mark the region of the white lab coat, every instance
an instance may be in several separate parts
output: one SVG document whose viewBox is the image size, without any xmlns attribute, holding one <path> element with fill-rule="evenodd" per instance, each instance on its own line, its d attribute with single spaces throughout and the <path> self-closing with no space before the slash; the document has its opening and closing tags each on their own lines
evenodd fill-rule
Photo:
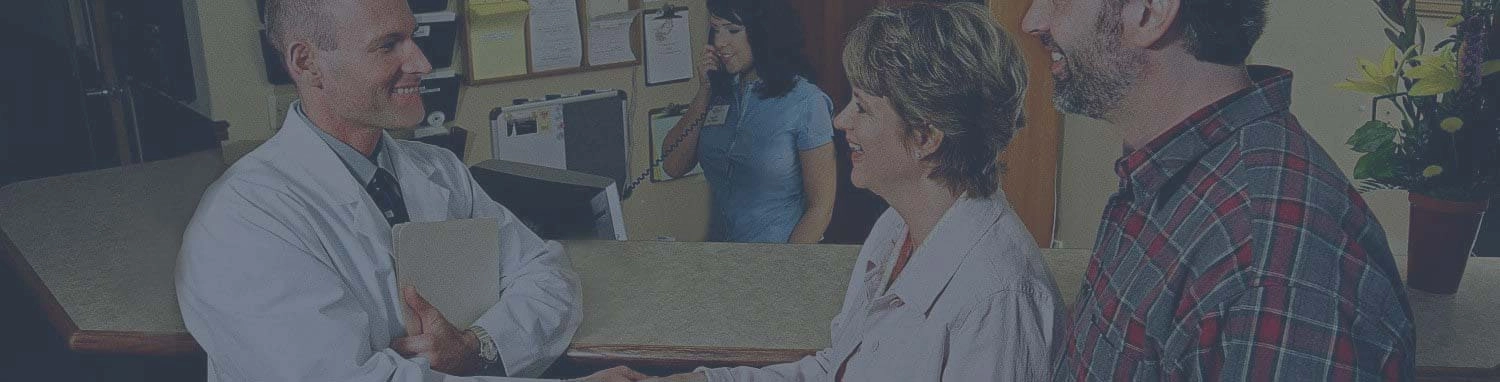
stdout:
<svg viewBox="0 0 1500 382">
<path fill-rule="evenodd" d="M 962 197 L 952 205 L 923 243 L 915 248 L 908 264 L 889 290 L 885 290 L 890 270 L 908 231 L 905 221 L 893 210 L 887 210 L 875 224 L 856 261 L 841 312 L 831 321 L 831 346 L 799 361 L 760 368 L 741 367 L 706 370 L 712 382 L 834 381 L 840 366 L 846 364 L 843 381 L 1048 381 L 1054 338 L 1060 333 L 1063 308 L 1055 284 L 1035 242 L 1008 203 L 1002 191 L 989 198 Z"/>
<path fill-rule="evenodd" d="M 206 191 L 186 231 L 176 270 L 177 299 L 187 328 L 208 354 L 209 381 L 412 381 L 463 380 L 432 371 L 424 358 L 406 359 L 388 347 L 393 338 L 406 336 L 392 263 L 390 227 L 364 189 L 304 120 L 290 114 L 277 135 L 236 163 Z M 492 336 L 509 375 L 538 376 L 567 348 L 581 320 L 581 288 L 559 243 L 543 241 L 479 188 L 463 163 L 447 150 L 420 143 L 394 140 L 384 134 L 383 143 L 394 164 L 411 221 L 436 221 L 470 218 L 498 218 L 500 223 L 501 301 L 475 322 Z"/>
</svg>

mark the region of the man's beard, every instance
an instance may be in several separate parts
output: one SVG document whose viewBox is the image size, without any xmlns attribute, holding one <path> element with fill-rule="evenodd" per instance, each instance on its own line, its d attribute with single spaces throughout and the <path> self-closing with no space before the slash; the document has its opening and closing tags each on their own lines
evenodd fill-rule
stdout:
<svg viewBox="0 0 1500 382">
<path fill-rule="evenodd" d="M 1076 54 L 1065 54 L 1065 77 L 1056 81 L 1054 98 L 1057 108 L 1065 112 L 1082 115 L 1096 119 L 1101 119 L 1118 109 L 1126 93 L 1140 74 L 1144 65 L 1144 53 L 1136 50 L 1129 50 L 1121 44 L 1119 35 L 1121 31 L 1116 12 L 1116 17 L 1103 16 L 1096 24 L 1097 37 Z"/>
</svg>

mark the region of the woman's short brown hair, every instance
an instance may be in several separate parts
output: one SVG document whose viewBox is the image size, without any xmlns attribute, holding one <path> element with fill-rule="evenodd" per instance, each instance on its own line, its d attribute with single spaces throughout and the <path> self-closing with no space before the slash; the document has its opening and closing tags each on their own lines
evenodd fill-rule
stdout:
<svg viewBox="0 0 1500 382">
<path fill-rule="evenodd" d="M 847 38 L 843 54 L 843 64 L 852 85 L 873 95 L 888 98 L 897 114 L 906 121 L 905 130 L 908 139 L 914 138 L 928 126 L 943 132 L 945 138 L 937 150 L 922 159 L 936 163 L 936 167 L 929 176 L 940 180 L 956 194 L 966 192 L 976 197 L 988 197 L 998 190 L 1003 165 L 998 156 L 1025 122 L 1023 106 L 1027 85 L 1027 73 L 1024 59 L 1010 35 L 998 26 L 987 8 L 973 3 L 914 3 L 879 7 L 861 20 Z"/>
</svg>

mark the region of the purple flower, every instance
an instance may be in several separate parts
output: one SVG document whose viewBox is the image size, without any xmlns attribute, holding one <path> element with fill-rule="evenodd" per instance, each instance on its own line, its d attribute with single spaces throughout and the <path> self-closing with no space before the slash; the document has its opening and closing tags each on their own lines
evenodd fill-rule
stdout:
<svg viewBox="0 0 1500 382">
<path fill-rule="evenodd" d="M 1458 55 L 1459 102 L 1471 101 L 1483 82 L 1481 67 L 1486 58 L 1486 43 L 1492 27 L 1486 17 L 1481 17 L 1474 15 L 1470 15 L 1457 26 L 1457 32 L 1460 38 L 1457 55 Z"/>
</svg>

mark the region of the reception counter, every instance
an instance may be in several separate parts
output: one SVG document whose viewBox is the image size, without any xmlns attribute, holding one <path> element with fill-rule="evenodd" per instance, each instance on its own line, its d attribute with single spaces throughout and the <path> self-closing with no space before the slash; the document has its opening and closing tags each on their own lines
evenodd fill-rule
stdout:
<svg viewBox="0 0 1500 382">
<path fill-rule="evenodd" d="M 584 286 L 584 321 L 564 359 L 568 362 L 591 366 L 625 365 L 672 368 L 697 366 L 762 365 L 793 361 L 829 344 L 829 321 L 838 311 L 858 247 L 849 245 L 811 245 L 580 241 L 564 243 Z M 0 261 L 36 296 L 41 306 L 7 308 L 40 309 L 71 350 L 82 353 L 170 356 L 197 356 L 201 350 L 184 328 L 176 302 L 172 279 L 180 236 L 203 190 L 223 169 L 212 156 L 202 156 L 18 183 L 0 190 Z M 1418 362 L 1422 375 L 1500 380 L 1500 263 L 1500 258 L 1473 258 L 1457 294 L 1446 296 L 1410 291 L 1418 332 Z M 1073 302 L 1089 255 L 1085 250 L 1043 249 L 1044 255 L 1067 303 Z"/>
</svg>

